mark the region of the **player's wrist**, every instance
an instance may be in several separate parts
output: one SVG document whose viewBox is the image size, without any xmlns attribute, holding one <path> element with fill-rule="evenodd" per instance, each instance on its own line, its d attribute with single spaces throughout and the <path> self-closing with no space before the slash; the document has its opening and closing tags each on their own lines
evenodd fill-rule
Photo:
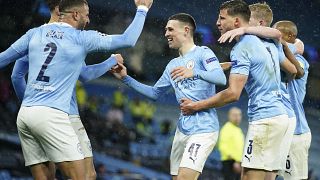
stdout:
<svg viewBox="0 0 320 180">
<path fill-rule="evenodd" d="M 194 103 L 193 106 L 193 110 L 196 112 L 201 110 L 201 102 L 199 101 L 195 102 L 192 103 Z"/>
<path fill-rule="evenodd" d="M 127 74 L 125 75 L 120 75 L 120 77 L 123 82 L 127 82 L 131 80 L 130 79 L 128 75 Z"/>
<path fill-rule="evenodd" d="M 148 12 L 149 8 L 145 5 L 139 5 L 137 8 L 137 10 L 142 10 Z"/>
</svg>

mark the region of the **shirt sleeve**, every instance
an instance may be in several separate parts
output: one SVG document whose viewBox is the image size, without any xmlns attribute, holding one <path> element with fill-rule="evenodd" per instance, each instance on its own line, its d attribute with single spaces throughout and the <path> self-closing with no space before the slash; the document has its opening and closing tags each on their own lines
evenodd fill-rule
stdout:
<svg viewBox="0 0 320 180">
<path fill-rule="evenodd" d="M 98 51 L 106 51 L 113 50 L 121 48 L 133 47 L 137 41 L 142 31 L 147 13 L 146 10 L 138 8 L 134 19 L 123 34 L 117 35 L 109 35 L 95 31 L 82 31 L 81 34 L 81 39 L 83 40 L 83 44 L 84 44 L 87 51 L 87 52 Z"/>
<path fill-rule="evenodd" d="M 6 50 L 4 52 L 0 53 L 0 68 L 3 67 L 16 60 L 23 57 L 23 56 L 27 55 L 28 51 L 29 42 L 35 30 L 36 29 L 31 29 L 25 34 L 21 37 L 15 42 Z"/>
<path fill-rule="evenodd" d="M 12 84 L 16 94 L 19 100 L 22 101 L 23 99 L 26 87 L 26 83 L 25 76 L 28 72 L 29 63 L 28 62 L 28 56 L 25 56 L 25 57 L 18 59 L 14 65 L 11 77 Z"/>
<path fill-rule="evenodd" d="M 230 74 L 236 74 L 249 75 L 250 65 L 250 59 L 245 49 L 244 48 L 236 47 L 231 52 L 230 57 L 232 65 Z"/>
<path fill-rule="evenodd" d="M 137 81 L 131 77 L 130 76 L 126 76 L 123 80 L 124 83 L 138 92 L 154 100 L 156 100 L 170 88 L 171 84 L 170 85 L 170 81 L 168 78 L 168 74 L 166 70 L 165 71 L 163 74 L 154 86 L 149 86 L 141 83 Z"/>
<path fill-rule="evenodd" d="M 115 57 L 111 57 L 101 63 L 92 65 L 86 65 L 84 62 L 84 64 L 81 71 L 79 78 L 80 81 L 85 82 L 95 79 L 101 76 L 111 69 L 111 68 L 117 64 Z"/>
<path fill-rule="evenodd" d="M 216 84 L 219 85 L 225 85 L 226 83 L 226 78 L 224 73 L 219 63 L 219 61 L 218 59 L 212 51 L 212 50 L 206 47 L 204 47 L 204 52 L 202 57 L 201 58 L 201 63 L 205 70 L 198 69 L 194 69 L 194 76 L 198 77 L 210 83 Z"/>
</svg>

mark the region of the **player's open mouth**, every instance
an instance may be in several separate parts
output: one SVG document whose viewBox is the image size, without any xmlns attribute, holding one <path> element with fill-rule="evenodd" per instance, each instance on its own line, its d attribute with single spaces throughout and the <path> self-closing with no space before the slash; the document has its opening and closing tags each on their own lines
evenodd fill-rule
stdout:
<svg viewBox="0 0 320 180">
<path fill-rule="evenodd" d="M 168 38 L 168 42 L 172 42 L 173 40 L 173 38 Z"/>
</svg>

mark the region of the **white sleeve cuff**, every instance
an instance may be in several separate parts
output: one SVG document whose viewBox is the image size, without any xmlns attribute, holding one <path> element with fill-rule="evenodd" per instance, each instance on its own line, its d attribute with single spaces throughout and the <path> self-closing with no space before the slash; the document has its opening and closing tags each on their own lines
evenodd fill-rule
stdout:
<svg viewBox="0 0 320 180">
<path fill-rule="evenodd" d="M 148 12 L 149 8 L 147 6 L 143 5 L 140 5 L 136 8 L 139 10 L 143 10 L 147 12 Z"/>
</svg>

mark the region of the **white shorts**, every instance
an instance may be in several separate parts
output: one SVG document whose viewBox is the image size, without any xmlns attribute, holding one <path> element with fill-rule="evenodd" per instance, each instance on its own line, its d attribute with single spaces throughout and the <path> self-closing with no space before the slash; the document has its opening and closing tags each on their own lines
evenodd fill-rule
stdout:
<svg viewBox="0 0 320 180">
<path fill-rule="evenodd" d="M 285 180 L 307 179 L 308 179 L 308 152 L 310 147 L 311 141 L 311 134 L 310 132 L 302 134 L 293 136 L 293 141 L 292 141 L 289 153 L 286 164 L 286 170 L 281 172 Z"/>
<path fill-rule="evenodd" d="M 71 123 L 72 126 L 77 135 L 80 142 L 83 153 L 85 158 L 92 157 L 93 157 L 91 144 L 86 131 L 82 123 L 79 115 L 69 115 L 69 116 Z"/>
<path fill-rule="evenodd" d="M 190 168 L 201 173 L 208 157 L 212 151 L 217 141 L 218 137 L 218 132 L 206 133 L 197 134 L 191 135 L 185 135 L 177 129 L 174 138 L 172 147 L 171 151 L 170 162 L 170 169 L 171 175 L 178 175 L 178 171 L 180 167 Z"/>
<path fill-rule="evenodd" d="M 293 118 L 289 118 L 289 126 L 284 138 L 283 144 L 280 146 L 284 149 L 281 152 L 281 163 L 280 170 L 284 170 L 286 169 L 286 165 L 287 157 L 289 153 L 289 151 L 292 141 L 296 125 L 296 117 L 291 117 Z"/>
<path fill-rule="evenodd" d="M 80 160 L 84 158 L 80 143 L 76 134 L 72 127 L 69 119 L 68 114 L 56 109 L 48 107 L 43 106 L 39 106 L 25 107 L 22 106 L 19 111 L 17 119 L 17 126 L 20 139 L 21 143 L 26 166 L 28 166 L 48 161 L 51 161 L 56 163 L 60 162 Z"/>
<path fill-rule="evenodd" d="M 288 132 L 289 124 L 289 119 L 287 115 L 281 115 L 270 118 L 263 119 L 256 121 L 250 122 L 246 138 L 243 155 L 242 162 L 242 167 L 254 169 L 260 169 L 270 171 L 279 170 L 281 166 L 282 155 L 286 152 L 289 147 L 282 147 Z"/>
</svg>

